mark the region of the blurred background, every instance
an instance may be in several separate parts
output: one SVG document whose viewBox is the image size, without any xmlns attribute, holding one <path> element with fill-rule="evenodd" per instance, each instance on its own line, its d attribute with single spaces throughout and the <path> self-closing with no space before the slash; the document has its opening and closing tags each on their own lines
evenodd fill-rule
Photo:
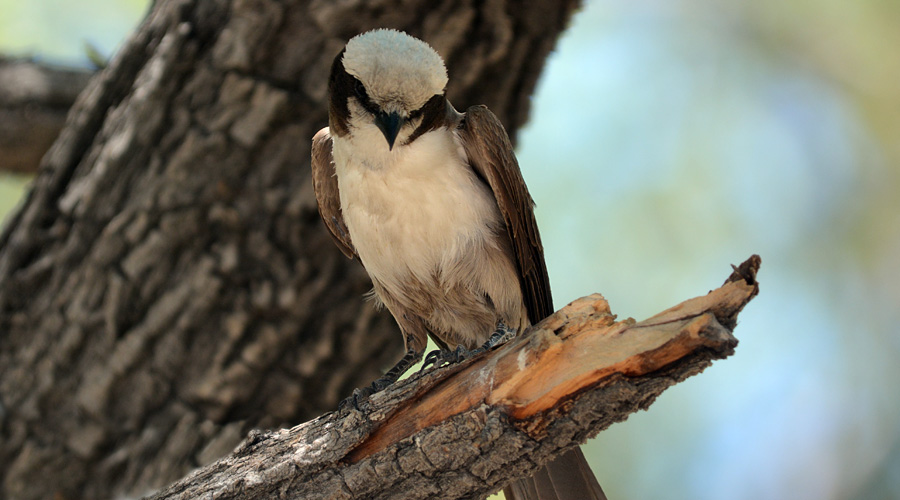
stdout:
<svg viewBox="0 0 900 500">
<path fill-rule="evenodd" d="M 838 1 L 588 0 L 550 59 L 533 100 L 530 124 L 520 132 L 518 151 L 524 174 L 535 198 L 557 307 L 588 293 L 602 292 L 618 316 L 640 319 L 720 285 L 731 268 L 756 252 L 762 256 L 761 293 L 740 316 L 737 354 L 664 393 L 652 407 L 607 430 L 587 445 L 586 452 L 611 499 L 900 499 L 900 135 L 900 2 L 893 0 Z M 107 58 L 144 14 L 146 0 L 0 0 L 0 53 L 31 56 L 53 63 L 89 66 L 87 43 Z M 20 199 L 29 179 L 0 173 L 0 218 Z"/>
</svg>

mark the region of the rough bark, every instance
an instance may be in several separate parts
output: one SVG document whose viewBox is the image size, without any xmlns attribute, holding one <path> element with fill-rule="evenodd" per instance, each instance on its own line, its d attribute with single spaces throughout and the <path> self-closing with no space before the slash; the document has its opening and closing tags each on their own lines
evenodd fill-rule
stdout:
<svg viewBox="0 0 900 500">
<path fill-rule="evenodd" d="M 327 122 L 324 101 L 329 65 L 349 36 L 376 26 L 399 27 L 432 43 L 446 58 L 451 79 L 449 97 L 460 107 L 484 102 L 494 110 L 513 134 L 528 114 L 528 100 L 544 60 L 574 8 L 574 3 L 532 0 L 511 6 L 501 1 L 384 1 L 161 0 L 107 68 L 98 74 L 79 97 L 61 135 L 46 156 L 24 207 L 7 221 L 0 242 L 0 498 L 107 498 L 155 490 L 228 453 L 251 428 L 269 428 L 300 423 L 332 408 L 355 387 L 371 381 L 401 354 L 401 340 L 391 319 L 361 300 L 370 285 L 361 267 L 340 255 L 318 220 L 308 175 L 310 137 Z"/>
<path fill-rule="evenodd" d="M 35 173 L 41 158 L 57 137 L 63 127 L 67 113 L 78 95 L 85 87 L 93 72 L 83 69 L 61 68 L 40 64 L 31 60 L 0 57 L 0 171 L 27 173 Z"/>
<path fill-rule="evenodd" d="M 530 475 L 544 463 L 637 410 L 646 408 L 668 387 L 707 368 L 713 360 L 730 356 L 738 343 L 731 331 L 740 310 L 759 292 L 754 276 L 760 260 L 755 256 L 742 267 L 744 271 L 705 296 L 689 300 L 637 324 L 631 319 L 616 323 L 605 300 L 597 294 L 577 300 L 535 326 L 532 330 L 498 349 L 464 363 L 406 379 L 373 396 L 360 411 L 353 410 L 331 413 L 288 430 L 252 434 L 234 454 L 198 471 L 153 496 L 155 500 L 207 498 L 252 500 L 274 498 L 294 499 L 315 498 L 353 499 L 480 498 L 496 491 L 514 479 Z"/>
</svg>

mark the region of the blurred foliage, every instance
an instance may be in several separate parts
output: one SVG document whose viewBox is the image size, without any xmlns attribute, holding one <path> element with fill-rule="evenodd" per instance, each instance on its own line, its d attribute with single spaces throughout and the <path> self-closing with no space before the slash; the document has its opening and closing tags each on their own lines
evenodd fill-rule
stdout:
<svg viewBox="0 0 900 500">
<path fill-rule="evenodd" d="M 587 446 L 610 498 L 895 498 L 900 485 L 900 395 L 888 381 L 900 379 L 898 321 L 900 122 L 899 4 L 895 2 L 738 2 L 657 0 L 626 3 L 591 1 L 561 42 L 534 99 L 533 121 L 520 136 L 520 158 L 536 201 L 557 305 L 594 291 L 605 293 L 615 313 L 641 318 L 714 287 L 727 275 L 728 267 L 755 252 L 762 254 L 761 294 L 742 315 L 737 356 L 666 392 L 651 409 L 609 429 Z"/>
<path fill-rule="evenodd" d="M 137 23 L 150 4 L 148 0 L 82 0 L 78 2 L 63 0 L 36 0 L 32 1 L 0 0 L 0 48 L 6 55 L 36 56 L 49 61 L 81 66 L 90 66 L 90 61 L 85 48 L 86 43 L 104 50 L 106 54 L 101 54 L 101 60 L 113 53 L 117 46 Z"/>
<path fill-rule="evenodd" d="M 588 444 L 587 452 L 610 498 L 777 499 L 882 499 L 900 497 L 900 394 L 891 382 L 900 379 L 898 324 L 900 320 L 900 56 L 900 3 L 895 0 L 818 1 L 594 0 L 577 16 L 552 57 L 535 96 L 531 122 L 520 135 L 520 161 L 536 201 L 557 307 L 586 293 L 603 292 L 618 315 L 641 318 L 719 285 L 735 265 L 754 252 L 762 254 L 761 293 L 743 314 L 736 333 L 741 342 L 734 357 L 667 391 L 650 409 L 616 425 Z M 146 2 L 97 0 L 82 2 L 0 0 L 0 50 L 87 65 L 82 43 L 88 42 L 107 57 L 143 12 Z M 8 207 L 18 189 L 0 177 L 0 213 Z"/>
</svg>

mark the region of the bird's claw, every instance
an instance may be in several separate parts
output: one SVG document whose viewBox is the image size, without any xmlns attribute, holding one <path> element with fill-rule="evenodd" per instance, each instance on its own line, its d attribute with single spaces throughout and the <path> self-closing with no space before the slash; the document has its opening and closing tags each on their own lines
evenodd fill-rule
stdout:
<svg viewBox="0 0 900 500">
<path fill-rule="evenodd" d="M 420 372 L 424 371 L 428 368 L 433 365 L 435 369 L 451 364 L 457 363 L 481 354 L 491 349 L 508 341 L 516 335 L 516 330 L 508 327 L 502 322 L 498 322 L 497 328 L 492 334 L 486 342 L 474 350 L 470 350 L 460 344 L 455 350 L 435 350 L 428 353 L 425 357 Z"/>
<path fill-rule="evenodd" d="M 395 381 L 388 377 L 381 377 L 373 382 L 369 385 L 364 387 L 354 389 L 353 393 L 348 397 L 344 399 L 339 403 L 338 407 L 339 411 L 349 407 L 360 411 L 360 403 L 368 399 L 371 395 L 384 389 L 393 383 Z"/>
<path fill-rule="evenodd" d="M 425 371 L 428 367 L 433 365 L 436 369 L 451 364 L 458 363 L 475 355 L 477 350 L 471 351 L 461 345 L 453 350 L 434 350 L 427 354 L 421 367 L 420 372 Z"/>
</svg>

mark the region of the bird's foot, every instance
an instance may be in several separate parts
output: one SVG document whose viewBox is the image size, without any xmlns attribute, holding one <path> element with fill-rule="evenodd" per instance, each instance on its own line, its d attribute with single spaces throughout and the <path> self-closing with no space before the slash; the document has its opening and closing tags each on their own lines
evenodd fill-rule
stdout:
<svg viewBox="0 0 900 500">
<path fill-rule="evenodd" d="M 473 356 L 473 352 L 461 345 L 453 350 L 434 350 L 427 354 L 419 372 L 425 371 L 428 367 L 432 365 L 436 368 L 451 364 L 458 363 Z"/>
<path fill-rule="evenodd" d="M 476 354 L 487 351 L 505 343 L 515 337 L 517 333 L 517 330 L 507 326 L 501 321 L 499 321 L 496 329 L 484 344 L 472 353 Z"/>
<path fill-rule="evenodd" d="M 374 381 L 370 385 L 354 389 L 353 393 L 348 397 L 344 399 L 339 403 L 338 408 L 340 410 L 347 408 L 352 408 L 356 410 L 360 410 L 360 403 L 368 399 L 373 394 L 380 391 L 389 386 L 397 380 L 384 376 Z"/>
<path fill-rule="evenodd" d="M 369 385 L 355 389 L 351 395 L 340 402 L 338 406 L 339 411 L 349 407 L 358 410 L 360 409 L 360 403 L 368 399 L 371 395 L 381 391 L 395 382 L 412 366 L 421 358 L 422 353 L 414 350 L 410 349 L 398 363 L 393 367 L 383 376 L 377 379 Z"/>
<path fill-rule="evenodd" d="M 460 362 L 478 355 L 504 343 L 516 336 L 516 330 L 508 327 L 502 322 L 498 322 L 497 328 L 492 334 L 486 342 L 474 350 L 470 350 L 460 344 L 455 350 L 435 350 L 427 354 L 420 370 L 420 372 L 425 370 L 432 365 L 436 368 Z"/>
</svg>

